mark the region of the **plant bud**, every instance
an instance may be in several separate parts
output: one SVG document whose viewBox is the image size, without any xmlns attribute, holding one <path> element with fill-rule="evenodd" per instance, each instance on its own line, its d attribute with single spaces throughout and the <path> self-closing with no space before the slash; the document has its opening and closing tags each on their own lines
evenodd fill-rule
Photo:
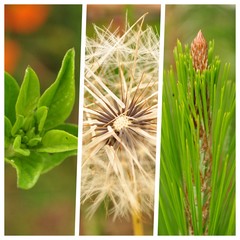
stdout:
<svg viewBox="0 0 240 240">
<path fill-rule="evenodd" d="M 201 72 L 206 69 L 207 69 L 208 59 L 208 52 L 207 43 L 201 31 L 201 29 L 191 44 L 191 53 L 193 64 L 194 67 L 196 71 L 200 70 Z"/>
</svg>

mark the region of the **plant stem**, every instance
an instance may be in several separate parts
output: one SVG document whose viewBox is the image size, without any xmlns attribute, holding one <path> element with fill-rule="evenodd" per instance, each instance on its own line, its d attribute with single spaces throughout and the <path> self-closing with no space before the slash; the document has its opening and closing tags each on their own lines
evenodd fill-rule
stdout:
<svg viewBox="0 0 240 240">
<path fill-rule="evenodd" d="M 203 226 L 204 235 L 208 235 L 208 225 L 209 215 L 209 211 L 211 196 L 211 184 L 212 166 L 212 162 L 211 143 L 207 136 L 205 132 L 204 133 L 202 137 L 202 144 L 201 149 L 204 155 L 203 161 L 203 165 L 204 167 L 201 173 L 201 171 L 200 170 L 202 185 L 201 191 L 203 195 L 202 215 L 203 222 Z"/>
<path fill-rule="evenodd" d="M 134 235 L 138 236 L 140 235 L 144 235 L 143 225 L 142 221 L 142 217 L 140 212 L 132 212 L 132 217 L 133 231 Z"/>
<path fill-rule="evenodd" d="M 190 235 L 194 235 L 194 231 L 193 226 L 191 213 L 189 200 L 188 199 L 188 194 L 186 186 L 186 184 L 184 184 L 185 201 L 185 214 L 187 219 L 188 227 L 188 234 Z"/>
</svg>

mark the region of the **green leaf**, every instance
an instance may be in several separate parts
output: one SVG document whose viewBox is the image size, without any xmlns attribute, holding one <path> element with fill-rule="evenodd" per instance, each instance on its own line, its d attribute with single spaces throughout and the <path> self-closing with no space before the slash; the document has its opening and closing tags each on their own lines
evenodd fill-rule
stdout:
<svg viewBox="0 0 240 240">
<path fill-rule="evenodd" d="M 35 108 L 36 108 L 38 100 L 40 96 L 40 87 L 38 78 L 35 72 L 29 67 L 26 70 L 23 82 L 21 86 L 18 98 L 16 104 L 16 114 L 20 114 L 21 115 L 26 116 L 32 113 Z"/>
<path fill-rule="evenodd" d="M 20 188 L 25 189 L 29 189 L 34 186 L 38 179 L 41 173 L 43 166 L 43 160 L 40 153 L 31 152 L 30 156 L 26 157 L 23 156 L 10 159 L 6 159 L 6 161 L 12 165 L 16 170 L 17 174 L 17 186 Z"/>
<path fill-rule="evenodd" d="M 42 156 L 44 156 L 44 164 L 43 168 L 42 173 L 45 173 L 49 171 L 55 167 L 59 165 L 67 158 L 71 156 L 73 156 L 77 154 L 77 150 L 72 150 L 74 151 L 70 151 L 59 153 L 50 154 L 46 153 L 42 153 Z"/>
<path fill-rule="evenodd" d="M 5 72 L 4 79 L 5 83 L 4 86 L 5 96 L 5 102 L 4 100 L 5 106 L 5 114 L 11 122 L 12 124 L 15 122 L 16 118 L 15 110 L 15 106 L 17 99 L 19 91 L 19 87 L 18 84 L 14 78 L 9 74 Z"/>
<path fill-rule="evenodd" d="M 42 141 L 42 146 L 37 150 L 40 152 L 56 153 L 61 152 L 76 150 L 77 149 L 78 139 L 78 138 L 64 131 L 60 130 L 50 130 L 43 136 Z"/>
<path fill-rule="evenodd" d="M 76 124 L 64 123 L 65 124 L 58 125 L 56 128 L 56 129 L 61 130 L 63 130 L 77 137 L 78 135 L 78 126 Z"/>
<path fill-rule="evenodd" d="M 62 123 L 67 119 L 71 112 L 74 104 L 75 96 L 75 90 L 74 67 L 74 60 L 75 54 L 74 49 L 70 49 L 66 54 L 63 60 L 62 65 L 57 77 L 56 81 L 44 92 L 39 101 L 38 107 L 45 106 L 49 108 L 47 118 L 45 124 L 45 129 L 50 129 Z"/>
</svg>

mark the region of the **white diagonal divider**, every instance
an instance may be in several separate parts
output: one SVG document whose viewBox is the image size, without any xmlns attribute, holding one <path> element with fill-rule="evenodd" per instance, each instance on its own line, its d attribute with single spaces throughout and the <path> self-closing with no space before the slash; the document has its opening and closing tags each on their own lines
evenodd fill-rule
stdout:
<svg viewBox="0 0 240 240">
<path fill-rule="evenodd" d="M 75 211 L 75 236 L 79 236 L 80 230 L 80 207 L 81 185 L 81 174 L 82 152 L 82 137 L 83 115 L 83 111 L 84 89 L 84 77 L 85 59 L 85 55 L 86 33 L 86 3 L 82 3 L 82 19 L 81 40 L 81 49 L 80 70 L 80 74 L 79 95 L 79 106 L 78 127 L 78 145 L 77 164 L 76 185 L 76 190 Z"/>
<path fill-rule="evenodd" d="M 159 191 L 160 169 L 160 161 L 161 139 L 161 126 L 162 104 L 162 89 L 163 79 L 164 57 L 164 46 L 165 24 L 165 5 L 164 1 L 161 1 L 160 22 L 160 42 L 159 53 L 159 57 L 158 88 L 158 103 L 157 124 L 157 133 L 156 154 L 155 175 L 155 188 L 154 209 L 154 218 L 153 235 L 156 236 L 158 235 L 158 219 L 159 197 Z"/>
</svg>

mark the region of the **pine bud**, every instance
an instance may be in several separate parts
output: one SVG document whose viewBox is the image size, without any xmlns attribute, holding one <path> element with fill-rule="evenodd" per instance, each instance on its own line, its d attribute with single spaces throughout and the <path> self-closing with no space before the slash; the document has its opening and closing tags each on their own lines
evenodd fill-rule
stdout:
<svg viewBox="0 0 240 240">
<path fill-rule="evenodd" d="M 202 71 L 201 72 L 207 68 L 208 60 L 208 52 L 207 43 L 201 31 L 201 29 L 191 44 L 191 53 L 193 64 L 194 67 L 196 71 L 198 70 Z"/>
</svg>

